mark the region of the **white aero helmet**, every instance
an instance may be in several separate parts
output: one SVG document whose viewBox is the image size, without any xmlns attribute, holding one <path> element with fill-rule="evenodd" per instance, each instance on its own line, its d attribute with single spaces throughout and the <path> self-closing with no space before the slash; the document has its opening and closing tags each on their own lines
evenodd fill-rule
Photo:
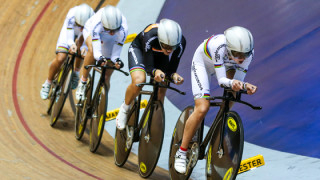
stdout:
<svg viewBox="0 0 320 180">
<path fill-rule="evenodd" d="M 94 12 L 92 8 L 88 5 L 84 3 L 76 7 L 75 18 L 76 23 L 79 25 L 84 26 L 86 22 L 90 17 L 94 15 Z"/>
<path fill-rule="evenodd" d="M 177 45 L 181 42 L 182 36 L 182 31 L 180 25 L 176 22 L 172 20 L 168 19 L 161 19 L 158 28 L 158 38 L 161 46 L 162 44 L 167 45 L 173 47 Z"/>
<path fill-rule="evenodd" d="M 115 30 L 119 28 L 120 28 L 122 21 L 122 14 L 119 9 L 113 6 L 109 5 L 105 7 L 104 8 L 102 14 L 101 20 L 104 27 L 111 30 Z"/>
<path fill-rule="evenodd" d="M 238 57 L 240 55 L 241 57 L 241 54 L 246 57 L 250 56 L 252 54 L 253 46 L 254 46 L 253 37 L 251 33 L 248 29 L 238 26 L 233 26 L 224 31 L 224 34 L 226 38 L 227 49 L 230 55 L 233 56 L 238 53 Z"/>
</svg>

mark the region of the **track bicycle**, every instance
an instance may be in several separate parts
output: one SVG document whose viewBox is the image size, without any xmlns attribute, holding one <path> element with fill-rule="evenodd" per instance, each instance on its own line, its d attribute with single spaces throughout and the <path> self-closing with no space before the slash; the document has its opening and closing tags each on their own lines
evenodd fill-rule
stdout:
<svg viewBox="0 0 320 180">
<path fill-rule="evenodd" d="M 242 157 L 244 140 L 244 132 L 242 122 L 239 114 L 235 111 L 230 111 L 230 107 L 229 103 L 232 102 L 240 103 L 248 106 L 255 110 L 261 110 L 263 107 L 258 107 L 241 100 L 241 94 L 246 93 L 246 91 L 237 91 L 234 97 L 234 91 L 229 88 L 224 88 L 223 96 L 212 96 L 207 98 L 210 102 L 210 107 L 216 106 L 220 107 L 220 109 L 203 141 L 204 119 L 189 144 L 187 155 L 188 162 L 187 163 L 187 169 L 185 174 L 178 173 L 174 168 L 175 154 L 181 145 L 185 124 L 189 116 L 193 113 L 194 107 L 190 106 L 186 107 L 181 114 L 176 124 L 172 137 L 169 156 L 169 171 L 171 179 L 178 180 L 184 180 L 189 178 L 198 160 L 206 159 L 206 175 L 207 179 L 218 180 L 234 180 L 238 173 Z M 205 154 L 205 152 L 209 143 L 208 151 Z M 219 102 L 214 102 L 218 99 L 223 101 Z"/>
<path fill-rule="evenodd" d="M 56 123 L 61 113 L 65 103 L 65 101 L 68 96 L 71 86 L 71 76 L 73 72 L 73 67 L 76 55 L 77 54 L 68 54 L 67 58 L 62 65 L 58 73 L 56 74 L 52 83 L 48 98 L 49 100 L 49 105 L 47 110 L 47 114 L 50 115 L 50 125 L 53 127 Z"/>
<path fill-rule="evenodd" d="M 94 66 L 92 76 L 89 75 L 88 80 L 86 87 L 85 96 L 84 100 L 79 100 L 76 105 L 75 126 L 75 135 L 76 139 L 80 140 L 84 133 L 88 119 L 91 119 L 90 124 L 89 132 L 90 141 L 89 146 L 91 152 L 96 152 L 100 144 L 103 133 L 106 116 L 108 100 L 108 86 L 105 82 L 105 74 L 108 69 L 116 70 L 128 76 L 130 74 L 112 66 L 106 64 L 102 66 L 98 65 L 89 65 L 84 67 L 87 69 Z M 96 73 L 100 73 L 100 77 L 96 85 L 95 84 L 94 81 Z M 94 90 L 94 85 L 96 86 Z"/>
<path fill-rule="evenodd" d="M 153 86 L 153 91 L 147 91 L 141 90 L 137 101 L 136 99 L 134 103 L 128 114 L 128 119 L 126 127 L 124 130 L 116 130 L 115 136 L 114 155 L 115 164 L 120 167 L 124 165 L 130 153 L 133 143 L 139 141 L 138 159 L 139 167 L 139 172 L 140 176 L 146 178 L 150 176 L 154 170 L 158 161 L 161 151 L 164 135 L 165 119 L 164 108 L 162 102 L 158 98 L 158 94 L 159 88 L 165 88 L 173 90 L 181 94 L 185 95 L 185 92 L 182 92 L 177 89 L 170 87 L 170 84 L 166 85 L 157 82 L 152 78 L 150 78 L 150 83 L 145 83 L 137 84 L 138 87 L 147 86 Z M 138 123 L 140 110 L 141 95 L 150 95 L 150 98 L 142 116 Z"/>
</svg>

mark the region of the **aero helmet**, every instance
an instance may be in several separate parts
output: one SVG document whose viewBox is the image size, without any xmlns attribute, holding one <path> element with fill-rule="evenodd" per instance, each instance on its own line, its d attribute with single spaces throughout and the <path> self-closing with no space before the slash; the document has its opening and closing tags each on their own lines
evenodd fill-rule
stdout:
<svg viewBox="0 0 320 180">
<path fill-rule="evenodd" d="M 250 56 L 252 54 L 253 46 L 254 46 L 253 37 L 251 33 L 248 29 L 238 26 L 236 26 L 229 28 L 223 32 L 226 38 L 227 49 L 229 54 L 233 57 L 236 52 L 241 53 L 246 57 Z"/>
<path fill-rule="evenodd" d="M 161 19 L 158 28 L 158 38 L 161 46 L 161 44 L 163 44 L 167 45 L 172 46 L 172 47 L 177 45 L 181 42 L 182 36 L 182 31 L 178 23 L 172 20 L 168 19 Z"/>
<path fill-rule="evenodd" d="M 119 9 L 113 6 L 109 5 L 105 7 L 104 8 L 102 14 L 101 20 L 104 27 L 111 30 L 115 30 L 119 28 L 120 28 L 122 21 L 122 15 Z"/>
<path fill-rule="evenodd" d="M 76 7 L 75 18 L 76 23 L 82 26 L 84 26 L 87 20 L 92 16 L 93 16 L 94 12 L 92 8 L 88 5 L 84 3 Z"/>
</svg>

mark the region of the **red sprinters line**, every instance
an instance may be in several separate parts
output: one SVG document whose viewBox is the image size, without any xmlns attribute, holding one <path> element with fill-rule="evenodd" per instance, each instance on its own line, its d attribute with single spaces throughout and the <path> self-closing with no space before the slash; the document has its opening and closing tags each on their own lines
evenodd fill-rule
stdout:
<svg viewBox="0 0 320 180">
<path fill-rule="evenodd" d="M 12 93 L 14 106 L 20 121 L 25 129 L 32 138 L 43 148 L 56 158 L 73 168 L 83 173 L 96 179 L 102 179 L 87 172 L 74 165 L 62 158 L 42 143 L 32 131 L 26 122 L 21 112 L 17 96 L 17 85 L 18 73 L 22 57 L 29 40 L 36 26 L 50 5 L 53 1 L 54 0 L 49 0 L 31 27 L 27 34 L 27 35 L 24 40 L 21 48 L 18 55 L 15 66 L 13 75 L 12 84 Z"/>
</svg>

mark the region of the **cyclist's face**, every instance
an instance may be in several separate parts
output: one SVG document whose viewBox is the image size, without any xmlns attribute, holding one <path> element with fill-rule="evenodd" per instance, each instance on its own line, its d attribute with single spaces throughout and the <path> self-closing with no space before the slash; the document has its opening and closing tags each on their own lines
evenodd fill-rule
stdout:
<svg viewBox="0 0 320 180">
<path fill-rule="evenodd" d="M 233 56 L 233 57 L 230 58 L 233 60 L 238 64 L 242 64 L 245 59 L 249 57 L 252 53 L 252 51 L 246 53 L 234 51 L 232 49 L 231 52 Z"/>
<path fill-rule="evenodd" d="M 105 28 L 103 29 L 109 33 L 109 35 L 113 36 L 120 28 L 113 30 L 103 27 Z"/>
<path fill-rule="evenodd" d="M 162 49 L 164 54 L 167 55 L 169 55 L 176 49 L 177 45 L 175 46 L 171 46 L 160 42 L 160 45 Z"/>
</svg>

